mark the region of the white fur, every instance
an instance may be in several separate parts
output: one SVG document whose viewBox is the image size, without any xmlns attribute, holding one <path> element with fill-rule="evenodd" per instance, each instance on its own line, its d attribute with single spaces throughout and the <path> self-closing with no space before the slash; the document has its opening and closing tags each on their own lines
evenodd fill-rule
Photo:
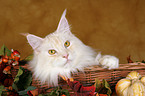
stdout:
<svg viewBox="0 0 145 96">
<path fill-rule="evenodd" d="M 96 58 L 96 62 L 98 62 L 101 67 L 106 68 L 110 70 L 110 69 L 114 69 L 119 67 L 119 59 L 117 57 L 108 55 L 101 56 L 101 54 L 99 53 Z"/>
<path fill-rule="evenodd" d="M 41 82 L 48 82 L 48 84 L 57 86 L 58 84 L 58 75 L 61 75 L 67 77 L 65 78 L 70 78 L 71 76 L 71 72 L 77 72 L 77 70 L 78 70 L 82 71 L 84 67 L 86 67 L 92 65 L 101 64 L 99 63 L 100 61 L 103 66 L 108 66 L 103 68 L 108 68 L 109 66 L 109 69 L 113 68 L 117 68 L 118 64 L 118 59 L 115 57 L 107 55 L 108 56 L 103 56 L 101 59 L 101 55 L 98 55 L 96 53 L 93 49 L 88 46 L 87 46 L 81 42 L 78 38 L 71 33 L 69 25 L 65 16 L 66 12 L 66 10 L 65 10 L 61 18 L 57 29 L 55 32 L 48 35 L 44 38 L 41 38 L 37 36 L 29 34 L 27 36 L 28 43 L 31 45 L 34 50 L 34 54 L 33 61 L 32 59 L 29 63 L 31 68 L 34 73 L 35 77 L 41 80 Z M 52 49 L 56 51 L 56 53 L 52 55 L 50 55 L 47 51 Z M 70 46 L 66 48 L 64 45 L 64 44 L 67 40 L 68 41 L 70 42 Z M 67 53 L 68 55 L 68 59 L 64 58 L 64 57 Z M 113 62 L 113 66 L 112 64 Z"/>
</svg>

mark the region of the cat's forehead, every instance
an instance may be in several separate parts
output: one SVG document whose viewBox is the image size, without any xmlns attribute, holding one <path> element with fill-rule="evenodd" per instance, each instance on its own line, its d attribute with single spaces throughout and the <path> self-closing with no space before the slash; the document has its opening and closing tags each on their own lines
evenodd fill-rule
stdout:
<svg viewBox="0 0 145 96">
<path fill-rule="evenodd" d="M 47 46 L 49 48 L 57 48 L 58 46 L 58 48 L 64 44 L 64 42 L 68 39 L 63 36 L 61 36 L 57 34 L 50 34 L 48 35 L 44 38 L 44 43 L 43 41 L 44 46 Z"/>
<path fill-rule="evenodd" d="M 51 42 L 51 41 L 60 42 L 65 40 L 67 36 L 66 36 L 62 34 L 57 34 L 53 33 L 46 36 L 46 38 L 47 40 Z"/>
</svg>

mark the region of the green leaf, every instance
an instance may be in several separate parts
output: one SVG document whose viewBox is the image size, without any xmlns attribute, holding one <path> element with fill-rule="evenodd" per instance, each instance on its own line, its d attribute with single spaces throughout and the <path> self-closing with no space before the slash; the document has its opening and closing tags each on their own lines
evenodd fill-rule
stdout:
<svg viewBox="0 0 145 96">
<path fill-rule="evenodd" d="M 2 94 L 5 88 L 2 84 L 0 87 L 0 96 L 2 96 Z"/>
<path fill-rule="evenodd" d="M 18 91 L 18 86 L 17 88 L 16 84 L 13 83 L 12 86 L 13 89 L 17 91 Z"/>
<path fill-rule="evenodd" d="M 66 89 L 62 89 L 60 93 L 66 95 L 66 96 L 70 96 L 69 91 Z"/>
<path fill-rule="evenodd" d="M 103 79 L 103 85 L 107 90 L 107 95 L 110 96 L 112 92 L 110 88 L 110 86 L 107 81 Z"/>
<path fill-rule="evenodd" d="M 94 87 L 96 87 L 96 90 L 94 91 L 98 92 L 99 91 L 101 87 L 101 83 L 99 79 L 97 78 L 96 77 Z"/>
<path fill-rule="evenodd" d="M 28 91 L 36 89 L 37 88 L 33 86 L 29 86 L 26 90 Z"/>
<path fill-rule="evenodd" d="M 27 92 L 33 90 L 37 88 L 33 86 L 29 86 L 28 88 L 22 91 L 17 92 L 20 94 L 18 95 L 27 95 Z"/>
<path fill-rule="evenodd" d="M 145 60 L 142 60 L 141 63 L 145 63 Z"/>
<path fill-rule="evenodd" d="M 14 79 L 14 83 L 15 85 L 14 88 L 17 88 L 15 87 L 16 85 L 19 92 L 20 91 L 27 89 L 31 84 L 32 82 L 32 74 L 29 70 L 22 68 L 24 67 L 19 67 L 18 73 L 17 74 L 15 78 Z"/>
<path fill-rule="evenodd" d="M 28 61 L 29 61 L 33 59 L 33 54 L 32 54 L 28 56 L 23 60 Z"/>
<path fill-rule="evenodd" d="M 40 94 L 37 96 L 50 96 L 47 94 Z"/>
<path fill-rule="evenodd" d="M 20 67 L 16 76 L 15 77 L 14 82 L 17 83 L 18 82 L 20 77 L 23 73 L 23 71 L 22 67 Z"/>
<path fill-rule="evenodd" d="M 53 90 L 49 93 L 49 96 L 57 96 L 57 92 L 58 88 L 57 88 Z"/>
<path fill-rule="evenodd" d="M 62 87 L 58 87 L 54 89 L 51 91 L 51 94 L 50 92 L 48 96 L 61 96 L 63 94 L 67 96 L 70 96 L 69 91 L 65 89 L 60 88 Z"/>
<path fill-rule="evenodd" d="M 0 53 L 0 55 L 6 55 L 6 53 L 8 57 L 9 56 L 11 55 L 11 50 L 9 50 L 4 44 L 1 48 Z"/>
<path fill-rule="evenodd" d="M 44 96 L 41 94 L 37 95 L 40 96 Z"/>
</svg>

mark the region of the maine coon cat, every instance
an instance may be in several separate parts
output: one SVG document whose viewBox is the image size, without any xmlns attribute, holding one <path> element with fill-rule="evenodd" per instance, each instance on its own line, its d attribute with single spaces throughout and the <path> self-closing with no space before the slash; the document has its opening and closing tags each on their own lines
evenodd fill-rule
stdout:
<svg viewBox="0 0 145 96">
<path fill-rule="evenodd" d="M 59 22 L 59 24 L 56 31 L 48 35 L 44 38 L 39 37 L 31 34 L 27 34 L 26 37 L 28 41 L 29 45 L 30 44 L 34 51 L 34 55 L 33 59 L 29 62 L 30 67 L 31 67 L 35 77 L 41 80 L 41 82 L 48 82 L 48 85 L 52 85 L 57 86 L 58 82 L 58 76 L 61 75 L 65 77 L 65 78 L 69 78 L 71 77 L 71 73 L 76 72 L 77 72 L 77 70 L 83 71 L 84 67 L 95 65 L 100 65 L 104 68 L 112 69 L 114 68 L 118 68 L 119 66 L 119 61 L 116 57 L 108 55 L 101 56 L 101 55 L 99 52 L 98 54 L 90 47 L 86 45 L 81 41 L 74 35 L 71 33 L 69 24 L 65 16 L 66 14 L 66 9 L 63 13 Z"/>
</svg>

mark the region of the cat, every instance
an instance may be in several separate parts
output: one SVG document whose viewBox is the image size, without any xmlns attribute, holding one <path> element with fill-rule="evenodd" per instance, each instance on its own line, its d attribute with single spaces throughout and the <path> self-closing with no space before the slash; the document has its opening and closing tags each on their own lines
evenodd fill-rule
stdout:
<svg viewBox="0 0 145 96">
<path fill-rule="evenodd" d="M 70 26 L 65 16 L 66 14 L 66 8 L 62 15 L 57 28 L 56 31 L 48 35 L 44 38 L 39 37 L 35 35 L 27 33 L 26 37 L 28 41 L 28 42 L 34 51 L 34 55 L 33 59 L 29 62 L 29 64 L 35 77 L 39 79 L 42 83 L 47 81 L 49 86 L 50 85 L 57 86 L 58 84 L 58 78 L 60 74 L 66 78 L 71 78 L 71 73 L 79 71 L 83 71 L 84 68 L 88 66 L 96 65 L 100 65 L 104 68 L 112 69 L 120 67 L 119 66 L 119 60 L 118 58 L 114 56 L 106 55 L 102 56 L 101 53 L 98 53 L 98 54 L 90 47 L 86 45 L 74 35 L 72 34 L 70 30 Z"/>
</svg>

